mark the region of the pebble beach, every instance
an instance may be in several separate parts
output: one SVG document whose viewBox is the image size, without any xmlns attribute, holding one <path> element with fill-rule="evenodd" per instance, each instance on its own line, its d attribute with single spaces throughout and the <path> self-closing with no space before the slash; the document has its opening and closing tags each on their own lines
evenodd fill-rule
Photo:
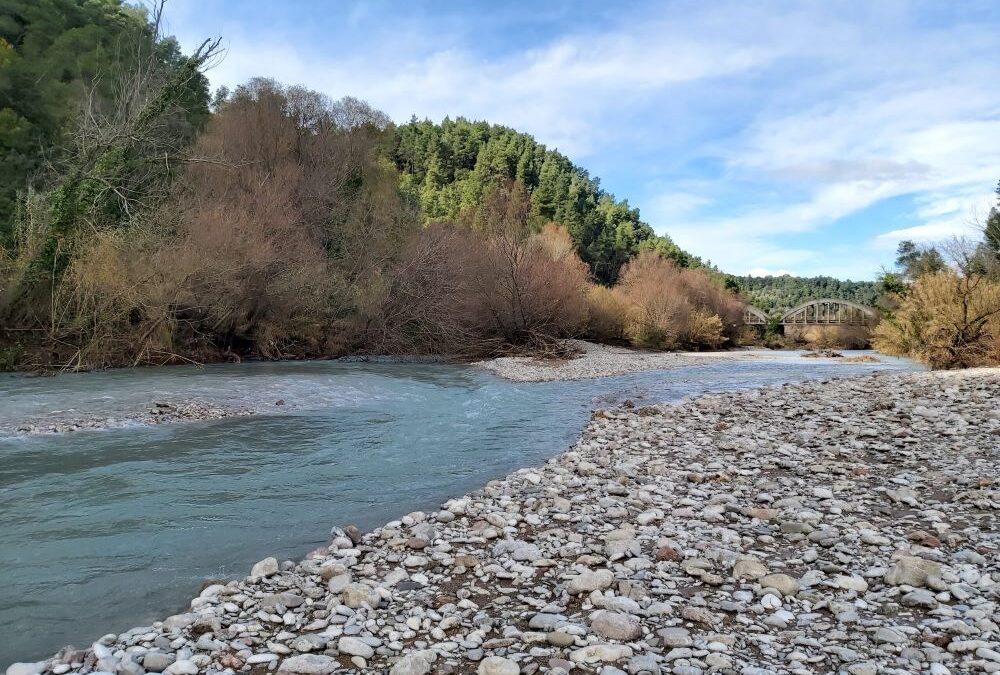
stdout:
<svg viewBox="0 0 1000 675">
<path fill-rule="evenodd" d="M 566 347 L 575 354 L 569 358 L 553 358 L 545 359 L 528 356 L 500 357 L 478 362 L 473 364 L 506 379 L 522 382 L 532 382 L 581 379 L 612 376 L 648 370 L 661 370 L 712 363 L 722 360 L 752 360 L 790 358 L 789 353 L 764 350 L 744 350 L 705 352 L 678 352 L 642 351 L 630 348 L 612 346 L 580 340 L 567 340 Z"/>
</svg>

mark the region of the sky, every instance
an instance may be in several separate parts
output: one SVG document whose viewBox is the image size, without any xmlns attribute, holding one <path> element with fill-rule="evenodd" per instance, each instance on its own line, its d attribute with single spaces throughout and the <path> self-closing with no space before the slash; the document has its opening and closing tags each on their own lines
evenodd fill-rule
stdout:
<svg viewBox="0 0 1000 675">
<path fill-rule="evenodd" d="M 527 132 L 600 178 L 603 188 L 640 209 L 643 219 L 687 249 L 730 273 L 823 275 L 871 280 L 892 263 L 900 239 L 934 242 L 974 233 L 994 202 L 1000 169 L 1000 19 L 995 0 L 903 1 L 799 1 L 521 2 L 367 2 L 283 0 L 168 0 L 167 27 L 189 50 L 206 37 L 222 36 L 226 56 L 207 73 L 213 87 L 232 86 L 258 75 L 307 86 L 336 98 L 349 94 L 366 100 L 402 123 L 415 116 L 438 121 L 447 116 L 486 120 Z"/>
</svg>

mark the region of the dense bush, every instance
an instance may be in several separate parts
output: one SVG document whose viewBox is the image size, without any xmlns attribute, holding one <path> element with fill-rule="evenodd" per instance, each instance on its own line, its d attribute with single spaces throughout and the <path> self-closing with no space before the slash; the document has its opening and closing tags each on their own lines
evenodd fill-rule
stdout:
<svg viewBox="0 0 1000 675">
<path fill-rule="evenodd" d="M 795 334 L 791 340 L 792 344 L 803 343 L 811 349 L 866 349 L 870 344 L 870 331 L 868 327 L 862 326 L 808 326 L 800 328 L 795 328 Z"/>
<path fill-rule="evenodd" d="M 692 349 L 717 348 L 728 342 L 735 343 L 740 329 L 743 305 L 739 299 L 723 288 L 705 271 L 696 269 L 679 269 L 672 262 L 650 251 L 640 254 L 623 268 L 620 282 L 616 290 L 625 309 L 624 332 L 627 338 L 636 345 L 660 349 L 688 348 Z"/>
<path fill-rule="evenodd" d="M 918 277 L 894 314 L 881 322 L 874 331 L 873 343 L 878 350 L 889 354 L 912 357 L 934 368 L 957 368 L 1000 364 L 1000 283 L 980 275 L 946 270 Z"/>
<path fill-rule="evenodd" d="M 614 289 L 600 285 L 591 285 L 588 290 L 587 296 L 588 308 L 588 317 L 587 336 L 598 341 L 620 341 L 625 339 L 627 304 L 621 293 Z"/>
<path fill-rule="evenodd" d="M 564 228 L 552 225 L 534 233 L 525 219 L 527 204 L 523 188 L 514 183 L 498 187 L 486 200 L 469 226 L 435 223 L 421 230 L 410 241 L 379 296 L 381 302 L 371 304 L 349 332 L 353 350 L 389 353 L 443 353 L 477 355 L 504 353 L 521 349 L 546 349 L 557 339 L 579 335 L 587 322 L 587 267 L 580 261 Z"/>
</svg>

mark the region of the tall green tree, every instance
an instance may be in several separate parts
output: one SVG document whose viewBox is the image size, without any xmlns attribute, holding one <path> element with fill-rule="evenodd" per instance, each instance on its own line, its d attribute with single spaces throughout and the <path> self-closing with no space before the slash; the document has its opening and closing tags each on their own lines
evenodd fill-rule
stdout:
<svg viewBox="0 0 1000 675">
<path fill-rule="evenodd" d="M 1000 257 L 1000 182 L 995 191 L 998 198 L 998 203 L 991 209 L 986 221 L 984 229 L 984 242 L 987 247 L 995 257 Z"/>
<path fill-rule="evenodd" d="M 933 246 L 921 246 L 912 241 L 905 240 L 900 242 L 897 248 L 896 266 L 905 278 L 912 281 L 923 275 L 944 270 L 946 266 L 945 260 L 939 251 Z"/>
</svg>

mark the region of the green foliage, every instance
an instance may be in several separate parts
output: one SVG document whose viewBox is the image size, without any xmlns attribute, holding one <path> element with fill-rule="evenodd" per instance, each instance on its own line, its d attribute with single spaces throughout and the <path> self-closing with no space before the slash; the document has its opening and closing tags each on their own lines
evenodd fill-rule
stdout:
<svg viewBox="0 0 1000 675">
<path fill-rule="evenodd" d="M 97 81 L 100 72 L 112 67 L 118 35 L 125 29 L 136 29 L 141 25 L 134 12 L 123 7 L 117 2 L 76 2 L 72 0 L 3 0 L 0 6 L 0 103 L 0 243 L 9 243 L 13 235 L 13 218 L 17 193 L 33 180 L 37 181 L 46 154 L 62 141 L 68 123 L 75 111 L 71 102 Z"/>
<path fill-rule="evenodd" d="M 991 209 L 986 221 L 984 229 L 984 242 L 989 251 L 996 257 L 1000 257 L 1000 182 L 995 190 L 998 197 L 998 204 Z"/>
<path fill-rule="evenodd" d="M 421 208 L 425 222 L 455 220 L 463 212 L 476 209 L 497 181 L 515 180 L 525 185 L 530 194 L 533 226 L 538 229 L 547 222 L 556 222 L 567 228 L 580 256 L 588 265 L 594 278 L 604 283 L 614 283 L 622 265 L 643 250 L 654 250 L 683 267 L 700 267 L 701 261 L 683 251 L 667 237 L 657 236 L 649 225 L 641 220 L 638 210 L 602 190 L 598 181 L 557 151 L 548 149 L 530 136 L 499 125 L 447 118 L 440 124 L 414 119 L 397 129 L 392 157 L 401 175 L 401 187 Z"/>
<path fill-rule="evenodd" d="M 144 11 L 115 0 L 0 0 L 0 246 L 13 244 L 18 194 L 29 187 L 43 187 L 50 175 L 49 166 L 58 166 L 65 158 L 65 150 L 84 101 L 89 99 L 100 113 L 106 113 L 116 96 L 115 83 L 121 83 L 120 73 L 135 66 L 134 58 L 154 50 L 158 61 L 169 70 L 179 71 L 186 67 L 187 60 L 174 39 L 156 40 Z M 162 121 L 176 141 L 190 140 L 208 119 L 207 80 L 198 72 L 175 92 L 183 113 Z"/>
<path fill-rule="evenodd" d="M 807 301 L 821 298 L 842 299 L 868 306 L 874 305 L 879 293 L 878 284 L 874 282 L 862 282 L 846 281 L 824 276 L 808 278 L 784 275 L 763 277 L 747 276 L 733 277 L 739 288 L 752 305 L 769 314 L 776 311 L 789 309 Z"/>
<path fill-rule="evenodd" d="M 904 240 L 899 243 L 897 250 L 896 266 L 904 278 L 912 281 L 925 274 L 932 274 L 943 270 L 947 267 L 941 254 L 934 246 L 921 246 L 909 240 Z"/>
</svg>

